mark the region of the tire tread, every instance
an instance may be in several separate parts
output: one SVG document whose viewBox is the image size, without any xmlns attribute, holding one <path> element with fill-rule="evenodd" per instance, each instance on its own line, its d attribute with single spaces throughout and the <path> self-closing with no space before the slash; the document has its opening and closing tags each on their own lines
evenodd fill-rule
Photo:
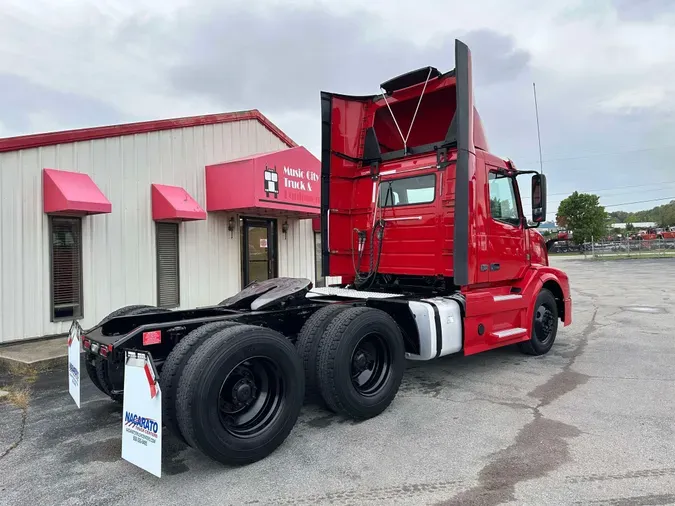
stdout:
<svg viewBox="0 0 675 506">
<path fill-rule="evenodd" d="M 346 366 L 342 364 L 337 364 L 338 349 L 343 335 L 352 322 L 366 313 L 378 311 L 370 307 L 353 307 L 336 316 L 325 331 L 319 345 L 316 374 L 319 379 L 320 392 L 328 408 L 337 413 L 343 413 L 355 419 L 362 419 L 367 418 L 364 413 L 343 402 L 340 397 L 339 386 L 335 378 L 335 366 Z M 392 401 L 393 397 L 384 404 L 380 404 L 380 412 L 387 408 Z M 388 318 L 396 325 L 395 321 L 387 314 L 381 311 L 383 317 Z M 399 385 L 395 385 L 396 391 Z"/>
<path fill-rule="evenodd" d="M 318 360 L 320 342 L 323 335 L 334 318 L 343 311 L 351 307 L 340 304 L 331 304 L 318 310 L 306 321 L 298 335 L 296 343 L 296 348 L 302 359 L 305 376 L 305 401 L 313 401 L 321 399 L 321 395 L 318 381 L 316 364 Z"/>
<path fill-rule="evenodd" d="M 218 331 L 239 324 L 235 322 L 213 322 L 200 326 L 183 337 L 169 354 L 162 368 L 160 375 L 160 386 L 162 390 L 163 412 L 163 422 L 170 432 L 182 441 L 186 442 L 180 431 L 176 416 L 176 400 L 180 376 L 184 372 L 187 362 L 199 345 Z"/>
</svg>

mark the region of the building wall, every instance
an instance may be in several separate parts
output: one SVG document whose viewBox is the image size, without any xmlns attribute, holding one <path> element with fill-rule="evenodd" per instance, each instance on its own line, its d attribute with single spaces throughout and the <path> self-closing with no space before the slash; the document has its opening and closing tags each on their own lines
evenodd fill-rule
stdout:
<svg viewBox="0 0 675 506">
<path fill-rule="evenodd" d="M 50 265 L 48 219 L 42 208 L 42 168 L 87 172 L 112 203 L 112 214 L 88 216 L 83 219 L 83 289 L 84 317 L 80 322 L 84 329 L 92 326 L 114 309 L 129 304 L 157 304 L 155 226 L 151 214 L 150 184 L 155 183 L 183 186 L 205 209 L 204 165 L 286 148 L 285 144 L 256 120 L 177 129 L 0 153 L 0 342 L 66 333 L 70 322 L 50 322 Z M 238 228 L 231 234 L 227 229 L 229 214 L 210 212 L 206 221 L 181 223 L 180 228 L 180 300 L 182 308 L 214 304 L 240 290 L 241 278 L 239 220 L 235 219 Z M 290 220 L 287 237 L 279 230 L 279 275 L 314 278 L 314 259 L 311 220 Z"/>
</svg>

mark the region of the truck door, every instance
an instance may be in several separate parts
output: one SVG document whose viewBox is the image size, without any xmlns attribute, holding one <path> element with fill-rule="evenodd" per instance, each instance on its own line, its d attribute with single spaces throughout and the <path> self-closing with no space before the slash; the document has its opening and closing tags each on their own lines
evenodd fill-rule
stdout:
<svg viewBox="0 0 675 506">
<path fill-rule="evenodd" d="M 518 279 L 521 275 L 521 271 L 527 264 L 526 259 L 525 236 L 519 208 L 515 178 L 507 176 L 499 168 L 488 166 L 488 192 L 487 199 L 490 209 L 488 224 L 489 278 L 489 283 Z"/>
<path fill-rule="evenodd" d="M 426 276 L 443 270 L 443 258 L 437 253 L 442 244 L 439 239 L 440 215 L 439 179 L 437 171 L 415 171 L 400 177 L 384 176 L 380 184 L 379 205 L 382 210 L 382 216 L 386 223 L 385 237 L 380 266 L 388 272 Z"/>
</svg>

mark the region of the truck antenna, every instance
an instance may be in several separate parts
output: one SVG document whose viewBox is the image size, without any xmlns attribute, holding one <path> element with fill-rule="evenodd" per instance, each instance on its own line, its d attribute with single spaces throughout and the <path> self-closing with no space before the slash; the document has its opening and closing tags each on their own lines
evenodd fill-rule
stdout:
<svg viewBox="0 0 675 506">
<path fill-rule="evenodd" d="M 543 174 L 543 165 L 542 154 L 541 141 L 540 132 L 539 119 L 537 99 L 536 89 L 536 85 L 533 81 L 533 88 L 536 120 L 539 151 L 539 155 L 540 173 Z"/>
</svg>

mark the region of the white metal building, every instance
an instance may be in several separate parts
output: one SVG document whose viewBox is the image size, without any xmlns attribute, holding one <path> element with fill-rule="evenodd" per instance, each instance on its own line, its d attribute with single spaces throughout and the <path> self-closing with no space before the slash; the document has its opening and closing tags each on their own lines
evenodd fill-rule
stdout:
<svg viewBox="0 0 675 506">
<path fill-rule="evenodd" d="M 319 250 L 312 220 L 320 215 L 319 161 L 305 149 L 298 146 L 256 110 L 242 112 L 166 120 L 0 139 L 0 343 L 64 334 L 75 317 L 87 329 L 116 308 L 133 303 L 186 308 L 215 304 L 253 280 L 276 276 L 302 276 L 322 283 L 315 251 Z"/>
</svg>

